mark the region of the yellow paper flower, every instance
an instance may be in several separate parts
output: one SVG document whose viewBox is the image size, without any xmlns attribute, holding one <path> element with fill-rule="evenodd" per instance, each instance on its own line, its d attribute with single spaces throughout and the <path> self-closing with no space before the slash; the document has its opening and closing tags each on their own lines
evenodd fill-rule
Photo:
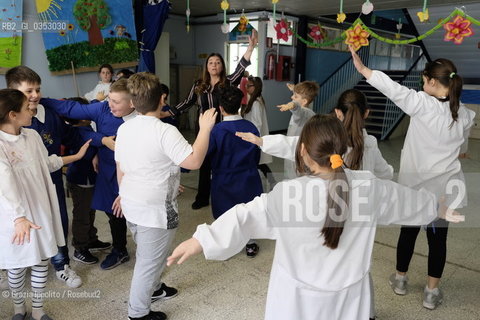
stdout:
<svg viewBox="0 0 480 320">
<path fill-rule="evenodd" d="M 340 13 L 338 13 L 337 16 L 337 21 L 338 23 L 342 23 L 344 22 L 346 18 L 346 14 L 342 12 Z"/>
<path fill-rule="evenodd" d="M 425 11 L 421 11 L 417 12 L 417 15 L 420 21 L 420 22 L 424 23 L 422 22 L 428 22 L 429 18 L 429 12 L 427 8 Z"/>
<path fill-rule="evenodd" d="M 359 50 L 361 46 L 368 46 L 369 44 L 369 39 L 368 41 L 369 33 L 365 30 L 364 30 L 360 24 L 356 24 L 355 26 L 350 28 L 346 31 L 346 35 L 347 37 L 345 41 L 345 43 L 352 46 L 355 51 Z"/>
<path fill-rule="evenodd" d="M 224 0 L 221 2 L 221 9 L 223 10 L 227 10 L 229 9 L 229 5 L 228 1 Z"/>
<path fill-rule="evenodd" d="M 278 3 L 279 0 L 272 0 L 272 4 L 274 4 Z"/>
</svg>

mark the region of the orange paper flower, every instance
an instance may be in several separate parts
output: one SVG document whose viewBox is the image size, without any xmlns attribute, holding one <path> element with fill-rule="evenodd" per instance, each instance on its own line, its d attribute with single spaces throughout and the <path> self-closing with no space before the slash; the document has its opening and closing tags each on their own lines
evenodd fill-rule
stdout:
<svg viewBox="0 0 480 320">
<path fill-rule="evenodd" d="M 352 46 L 355 51 L 359 50 L 361 46 L 368 46 L 369 44 L 369 39 L 368 41 L 369 33 L 365 30 L 364 30 L 360 24 L 356 24 L 355 26 L 350 28 L 346 31 L 346 35 L 347 37 L 345 41 L 345 43 Z"/>
<path fill-rule="evenodd" d="M 458 14 L 453 21 L 454 22 L 449 22 L 444 25 L 444 29 L 447 31 L 444 37 L 444 41 L 452 41 L 458 45 L 463 42 L 464 38 L 469 37 L 474 34 L 474 33 L 471 27 L 470 29 L 471 23 L 469 20 L 465 19 Z"/>
</svg>

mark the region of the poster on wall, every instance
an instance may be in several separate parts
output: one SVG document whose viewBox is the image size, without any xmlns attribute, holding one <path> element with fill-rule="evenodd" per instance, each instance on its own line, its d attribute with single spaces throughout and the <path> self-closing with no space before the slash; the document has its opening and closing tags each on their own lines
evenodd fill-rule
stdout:
<svg viewBox="0 0 480 320">
<path fill-rule="evenodd" d="M 22 13 L 23 5 L 21 0 L 4 0 L 0 2 L 0 74 L 5 74 L 8 69 L 21 64 L 22 46 L 22 32 L 20 26 L 22 22 Z"/>
<path fill-rule="evenodd" d="M 318 23 L 308 23 L 308 30 L 307 37 L 308 41 L 319 44 L 333 40 L 340 36 L 344 30 L 328 27 L 323 26 Z M 311 45 L 307 45 L 307 47 L 312 48 L 332 50 L 342 51 L 346 51 L 348 49 L 346 45 L 343 48 L 341 43 L 335 43 L 328 46 L 317 47 Z"/>
<path fill-rule="evenodd" d="M 47 30 L 42 33 L 50 72 L 55 75 L 70 73 L 73 65 L 76 72 L 96 71 L 99 65 L 109 63 L 115 68 L 121 68 L 134 66 L 138 65 L 138 53 L 133 12 L 132 6 L 126 5 L 124 0 L 36 0 L 37 12 L 41 22 L 52 22 L 63 27 L 58 30 Z"/>
</svg>

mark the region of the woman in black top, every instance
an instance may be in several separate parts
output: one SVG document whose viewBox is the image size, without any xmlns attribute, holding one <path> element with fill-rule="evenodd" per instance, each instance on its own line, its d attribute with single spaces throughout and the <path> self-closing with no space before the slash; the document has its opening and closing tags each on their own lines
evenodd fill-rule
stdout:
<svg viewBox="0 0 480 320">
<path fill-rule="evenodd" d="M 245 69 L 250 65 L 250 59 L 253 51 L 258 42 L 258 34 L 254 29 L 249 39 L 249 45 L 247 50 L 238 64 L 233 74 L 227 76 L 226 73 L 225 63 L 222 57 L 219 53 L 212 53 L 206 58 L 202 79 L 197 80 L 192 87 L 187 98 L 176 106 L 171 108 L 164 116 L 172 116 L 176 117 L 190 109 L 194 105 L 198 103 L 200 112 L 202 112 L 211 108 L 215 108 L 217 112 L 217 123 L 221 121 L 221 113 L 219 109 L 219 89 L 229 85 L 238 87 Z M 198 191 L 195 202 L 192 205 L 192 209 L 198 209 L 209 205 L 210 191 L 210 176 L 211 170 L 210 157 L 207 155 L 200 169 L 199 176 Z"/>
</svg>

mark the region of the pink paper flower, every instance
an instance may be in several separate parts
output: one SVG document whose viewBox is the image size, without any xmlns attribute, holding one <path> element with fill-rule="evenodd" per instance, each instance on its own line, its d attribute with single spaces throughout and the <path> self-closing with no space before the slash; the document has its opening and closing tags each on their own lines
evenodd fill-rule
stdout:
<svg viewBox="0 0 480 320">
<path fill-rule="evenodd" d="M 321 27 L 320 25 L 315 25 L 310 29 L 309 36 L 313 39 L 317 41 L 320 41 L 324 39 L 324 31 Z"/>
<path fill-rule="evenodd" d="M 470 29 L 471 23 L 469 20 L 465 19 L 458 14 L 453 21 L 454 22 L 449 22 L 444 25 L 444 29 L 447 31 L 444 37 L 444 41 L 452 41 L 458 45 L 463 42 L 464 38 L 469 37 L 474 34 L 474 33 L 471 27 Z"/>
<path fill-rule="evenodd" d="M 292 34 L 292 32 L 289 28 L 286 20 L 284 19 L 283 19 L 273 28 L 276 30 L 277 34 L 277 39 L 281 39 L 285 41 L 288 41 L 289 36 L 293 35 Z"/>
</svg>

